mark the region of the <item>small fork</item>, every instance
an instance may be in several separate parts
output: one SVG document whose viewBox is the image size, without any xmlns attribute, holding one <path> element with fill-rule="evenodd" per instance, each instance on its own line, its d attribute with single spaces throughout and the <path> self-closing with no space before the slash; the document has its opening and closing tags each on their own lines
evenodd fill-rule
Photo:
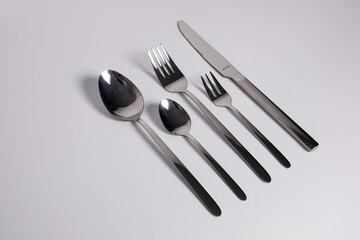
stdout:
<svg viewBox="0 0 360 240">
<path fill-rule="evenodd" d="M 170 92 L 183 93 L 189 97 L 200 109 L 212 123 L 221 134 L 223 134 L 226 139 L 233 147 L 244 161 L 250 168 L 259 178 L 265 182 L 270 182 L 271 178 L 267 171 L 263 167 L 227 129 L 201 102 L 195 95 L 190 92 L 187 88 L 188 83 L 186 78 L 175 64 L 161 43 L 160 46 L 161 47 L 157 46 L 149 51 L 148 49 L 148 54 L 155 72 L 161 84 L 165 90 Z"/>
<path fill-rule="evenodd" d="M 232 105 L 232 98 L 217 80 L 211 71 L 210 74 L 216 86 L 216 88 L 206 73 L 207 83 L 201 75 L 201 77 L 203 84 L 208 95 L 211 100 L 216 106 L 228 108 L 240 121 L 244 125 L 263 145 L 279 162 L 282 165 L 288 169 L 291 165 L 290 163 L 285 157 L 267 138 L 243 115 Z"/>
</svg>

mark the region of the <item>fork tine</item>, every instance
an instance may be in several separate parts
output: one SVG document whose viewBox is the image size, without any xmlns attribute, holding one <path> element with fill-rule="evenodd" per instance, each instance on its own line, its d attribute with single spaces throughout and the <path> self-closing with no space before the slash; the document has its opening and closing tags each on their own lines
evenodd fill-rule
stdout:
<svg viewBox="0 0 360 240">
<path fill-rule="evenodd" d="M 213 100 L 216 98 L 211 91 L 208 86 L 203 77 L 201 76 L 202 81 L 206 91 L 210 99 Z"/>
<path fill-rule="evenodd" d="M 159 71 L 157 64 L 156 64 L 152 54 L 149 49 L 148 51 L 147 49 L 147 52 L 153 67 L 155 70 Z"/>
<path fill-rule="evenodd" d="M 222 93 L 219 93 L 215 87 L 212 82 L 209 78 L 207 74 L 205 74 L 206 77 L 215 95 L 219 95 Z"/>
<path fill-rule="evenodd" d="M 211 75 L 214 81 L 217 86 L 219 91 L 220 91 L 220 95 L 221 94 L 227 93 L 227 92 L 217 80 L 216 78 L 210 70 L 210 75 Z"/>
<path fill-rule="evenodd" d="M 157 53 L 160 57 L 163 67 L 163 68 L 169 76 L 171 74 L 172 70 L 169 66 L 163 55 L 163 54 L 160 49 L 159 46 L 156 46 Z"/>
<path fill-rule="evenodd" d="M 162 44 L 160 42 L 160 46 L 161 47 L 157 46 L 158 53 L 159 52 L 163 62 L 166 66 L 169 71 L 170 69 L 170 73 L 174 73 L 174 69 L 172 67 L 170 63 L 169 56 Z"/>
<path fill-rule="evenodd" d="M 157 55 L 155 50 L 153 49 L 155 48 L 151 48 L 151 51 L 152 55 L 156 61 L 157 65 L 157 66 L 161 72 L 162 69 L 162 65 L 158 57 L 158 55 Z"/>
<path fill-rule="evenodd" d="M 156 58 L 156 54 L 155 56 L 149 49 L 147 52 L 155 72 L 159 80 L 164 79 L 165 77 L 164 75 L 159 68 L 160 63 L 159 62 L 157 59 L 157 64 L 154 58 Z M 153 49 L 152 50 L 153 52 Z"/>
<path fill-rule="evenodd" d="M 170 61 L 170 57 L 168 53 L 163 45 L 163 44 L 160 43 L 160 46 L 165 55 L 166 59 L 169 61 Z"/>
<path fill-rule="evenodd" d="M 152 51 L 152 53 L 155 57 L 156 61 L 158 64 L 158 66 L 162 73 L 164 78 L 166 78 L 167 74 L 168 75 L 170 74 L 165 70 L 163 65 L 160 60 L 159 57 L 160 54 L 156 51 L 158 50 L 153 48 L 151 49 Z"/>
<path fill-rule="evenodd" d="M 176 65 L 168 53 L 165 48 L 161 43 L 160 46 L 162 50 L 163 51 L 166 58 L 169 63 L 169 64 L 172 69 L 174 73 L 177 72 L 181 72 L 179 68 Z"/>
</svg>

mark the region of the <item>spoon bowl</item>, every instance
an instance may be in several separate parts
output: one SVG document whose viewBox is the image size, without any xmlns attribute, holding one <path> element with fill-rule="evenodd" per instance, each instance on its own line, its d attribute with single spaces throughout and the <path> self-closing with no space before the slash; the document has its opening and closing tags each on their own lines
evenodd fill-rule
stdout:
<svg viewBox="0 0 360 240">
<path fill-rule="evenodd" d="M 105 70 L 100 74 L 99 81 L 99 89 L 102 100 L 108 111 L 116 117 L 122 120 L 129 121 L 137 121 L 140 117 L 144 108 L 144 100 L 140 91 L 129 79 L 117 72 L 112 70 Z"/>
<path fill-rule="evenodd" d="M 160 117 L 166 129 L 170 132 L 177 135 L 185 135 L 189 133 L 191 125 L 191 121 L 190 117 L 186 111 L 176 102 L 168 99 L 164 99 L 160 102 L 159 107 L 159 111 Z"/>
</svg>

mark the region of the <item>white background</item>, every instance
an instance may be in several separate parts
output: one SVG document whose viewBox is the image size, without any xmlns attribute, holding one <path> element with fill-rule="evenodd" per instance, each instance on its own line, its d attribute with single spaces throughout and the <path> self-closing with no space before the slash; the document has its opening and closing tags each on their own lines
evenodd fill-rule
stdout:
<svg viewBox="0 0 360 240">
<path fill-rule="evenodd" d="M 360 1 L 354 1 L 130 1 L 18 1 L 2 0 L 0 4 L 0 112 L 0 240 L 98 239 L 360 239 L 360 161 L 359 157 L 360 87 Z M 212 69 L 187 42 L 180 33 L 176 24 L 179 19 L 184 20 L 210 43 L 259 88 L 320 143 L 319 149 L 308 153 L 286 133 L 230 80 L 219 77 L 219 80 L 232 96 L 234 105 L 279 148 L 292 164 L 290 169 L 283 168 L 244 128 L 227 110 L 214 106 L 203 92 L 200 76 Z M 143 117 L 188 167 L 219 204 L 223 213 L 221 217 L 213 217 L 176 175 L 168 161 L 139 124 L 116 120 L 109 115 L 100 98 L 97 83 L 100 72 L 108 68 L 117 70 L 132 80 L 143 93 L 146 104 Z M 270 173 L 273 181 L 268 184 L 261 182 L 247 167 L 233 150 L 221 139 L 198 109 L 189 101 L 180 95 L 167 92 L 160 87 L 147 56 L 146 50 L 162 42 L 189 81 L 189 88 L 224 124 L 248 149 Z M 246 202 L 239 201 L 207 164 L 199 153 L 183 137 L 168 135 L 160 121 L 156 107 L 162 98 L 171 98 L 179 102 L 192 117 L 192 133 L 222 165 L 244 190 L 249 198 Z"/>
</svg>

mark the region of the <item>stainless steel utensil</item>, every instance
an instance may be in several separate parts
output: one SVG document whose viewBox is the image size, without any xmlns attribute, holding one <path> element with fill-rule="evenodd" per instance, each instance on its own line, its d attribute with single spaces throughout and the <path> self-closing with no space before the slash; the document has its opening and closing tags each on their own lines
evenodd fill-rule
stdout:
<svg viewBox="0 0 360 240">
<path fill-rule="evenodd" d="M 147 123 L 140 118 L 144 107 L 144 100 L 140 91 L 129 79 L 117 72 L 112 70 L 104 70 L 99 77 L 99 88 L 101 97 L 106 107 L 111 114 L 117 118 L 127 121 L 131 121 L 140 123 L 153 139 L 163 152 L 171 161 L 186 181 L 197 195 L 200 200 L 213 215 L 217 216 L 221 216 L 221 211 L 218 205 L 191 173 L 176 156 Z"/>
<path fill-rule="evenodd" d="M 259 178 L 265 182 L 271 182 L 271 177 L 267 172 L 260 164 L 245 148 L 208 109 L 204 106 L 198 98 L 190 92 L 187 88 L 188 83 L 186 78 L 175 64 L 163 46 L 161 45 L 151 49 L 148 53 L 150 59 L 153 66 L 155 72 L 164 89 L 170 92 L 183 93 L 189 97 L 200 109 L 212 123 L 221 134 L 223 134 L 226 139 L 234 148 L 240 156 Z"/>
<path fill-rule="evenodd" d="M 246 92 L 251 97 L 266 111 L 286 130 L 306 149 L 309 151 L 314 150 L 319 144 L 306 132 L 277 106 L 257 88 L 245 77 L 228 61 L 210 45 L 190 27 L 183 21 L 178 21 L 178 26 L 180 31 L 187 40 L 209 64 L 221 75 L 232 80 Z"/>
<path fill-rule="evenodd" d="M 207 79 L 208 84 L 201 75 L 201 79 L 208 95 L 211 100 L 216 106 L 228 108 L 240 121 L 244 125 L 273 155 L 284 167 L 289 168 L 291 165 L 289 161 L 286 158 L 268 139 L 249 121 L 232 105 L 232 98 L 217 80 L 214 75 L 210 71 L 210 73 L 216 86 L 216 88 L 206 73 L 205 75 Z"/>
<path fill-rule="evenodd" d="M 187 137 L 202 153 L 206 157 L 213 168 L 228 186 L 238 198 L 242 200 L 246 200 L 246 196 L 242 189 L 238 185 L 212 156 L 208 152 L 190 133 L 191 121 L 190 117 L 186 111 L 176 102 L 172 100 L 168 99 L 163 99 L 159 105 L 159 111 L 160 117 L 165 127 L 170 133 Z"/>
</svg>

